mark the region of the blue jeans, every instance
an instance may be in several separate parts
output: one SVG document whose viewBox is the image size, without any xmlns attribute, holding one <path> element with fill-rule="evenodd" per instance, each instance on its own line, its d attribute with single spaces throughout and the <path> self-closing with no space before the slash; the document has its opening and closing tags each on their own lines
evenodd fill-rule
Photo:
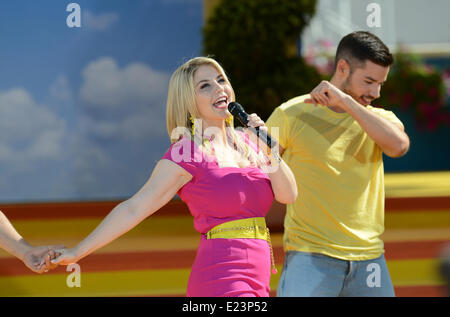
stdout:
<svg viewBox="0 0 450 317">
<path fill-rule="evenodd" d="M 370 296 L 391 297 L 395 296 L 393 287 L 387 267 L 385 259 L 383 255 L 376 259 L 364 261 L 352 261 L 342 260 L 319 254 L 293 251 L 289 251 L 286 255 L 283 269 L 277 289 L 277 296 L 280 297 L 329 297 L 346 296 L 355 297 Z"/>
</svg>

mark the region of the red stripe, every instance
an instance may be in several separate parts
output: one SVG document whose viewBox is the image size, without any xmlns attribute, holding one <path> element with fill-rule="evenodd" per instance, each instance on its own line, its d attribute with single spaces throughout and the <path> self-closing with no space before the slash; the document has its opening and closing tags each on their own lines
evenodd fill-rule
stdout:
<svg viewBox="0 0 450 317">
<path fill-rule="evenodd" d="M 23 220 L 46 219 L 61 219 L 84 218 L 103 218 L 115 207 L 122 201 L 100 201 L 98 202 L 58 202 L 38 203 L 16 204 L 6 204 L 0 205 L 0 210 L 11 220 Z M 155 213 L 152 217 L 157 216 L 190 216 L 190 214 L 186 204 L 179 200 L 172 200 Z"/>
<path fill-rule="evenodd" d="M 437 258 L 442 251 L 445 244 L 449 243 L 448 239 L 439 241 L 434 240 L 432 241 L 414 241 L 392 242 L 385 242 L 385 256 L 387 260 L 415 259 L 432 258 Z"/>
<path fill-rule="evenodd" d="M 34 203 L 28 203 L 6 204 L 0 205 L 0 209 L 6 214 L 9 219 L 14 220 L 49 219 L 91 218 L 103 218 L 117 205 L 122 201 L 115 201 L 79 202 L 56 202 Z M 418 211 L 424 210 L 443 211 L 448 211 L 450 208 L 450 197 L 413 197 L 409 198 L 386 198 L 385 206 L 387 212 Z M 190 215 L 189 211 L 186 204 L 178 199 L 174 199 L 158 211 L 154 216 L 171 216 Z"/>
<path fill-rule="evenodd" d="M 404 212 L 429 210 L 436 211 L 446 211 L 450 210 L 450 196 L 446 197 L 410 197 L 388 198 L 385 199 L 385 208 L 386 212 Z"/>
<path fill-rule="evenodd" d="M 396 297 L 445 297 L 450 296 L 450 294 L 448 294 L 445 286 L 398 286 L 394 288 Z"/>
</svg>

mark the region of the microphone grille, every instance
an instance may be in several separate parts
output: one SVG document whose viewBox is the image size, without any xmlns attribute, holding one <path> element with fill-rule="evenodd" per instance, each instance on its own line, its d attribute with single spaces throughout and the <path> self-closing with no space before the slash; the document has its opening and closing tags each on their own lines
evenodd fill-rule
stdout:
<svg viewBox="0 0 450 317">
<path fill-rule="evenodd" d="M 229 112 L 234 116 L 236 116 L 237 113 L 241 112 L 245 112 L 243 108 L 239 103 L 235 102 L 231 102 L 230 104 L 229 102 L 228 108 Z"/>
</svg>

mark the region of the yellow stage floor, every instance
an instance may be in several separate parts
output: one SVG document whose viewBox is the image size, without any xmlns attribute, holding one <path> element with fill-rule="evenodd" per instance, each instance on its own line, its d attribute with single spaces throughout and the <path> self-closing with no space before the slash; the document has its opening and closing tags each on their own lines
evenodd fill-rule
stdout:
<svg viewBox="0 0 450 317">
<path fill-rule="evenodd" d="M 404 173 L 391 173 L 385 175 L 385 193 L 386 197 L 439 197 L 450 196 L 450 171 L 443 171 L 441 172 Z"/>
</svg>

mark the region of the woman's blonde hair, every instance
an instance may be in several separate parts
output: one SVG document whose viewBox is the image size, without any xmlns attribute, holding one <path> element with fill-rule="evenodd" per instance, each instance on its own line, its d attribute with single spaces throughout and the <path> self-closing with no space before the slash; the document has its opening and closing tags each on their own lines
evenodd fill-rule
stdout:
<svg viewBox="0 0 450 317">
<path fill-rule="evenodd" d="M 222 67 L 214 59 L 206 57 L 196 57 L 186 62 L 177 69 L 172 75 L 169 84 L 166 112 L 166 121 L 168 133 L 172 143 L 177 141 L 177 139 L 173 139 L 172 132 L 177 128 L 184 127 L 188 129 L 192 132 L 192 124 L 190 118 L 199 118 L 200 114 L 196 106 L 195 95 L 194 75 L 198 68 L 203 65 L 208 65 L 213 66 L 228 82 L 228 79 Z M 232 101 L 234 101 L 234 90 L 233 92 Z"/>
<path fill-rule="evenodd" d="M 169 84 L 168 95 L 166 107 L 166 120 L 167 130 L 172 144 L 180 139 L 180 134 L 174 133 L 175 129 L 183 129 L 188 132 L 183 135 L 192 137 L 192 125 L 191 118 L 199 118 L 200 115 L 196 105 L 195 94 L 194 75 L 201 65 L 209 65 L 215 68 L 224 78 L 228 83 L 229 81 L 225 72 L 219 63 L 213 59 L 208 57 L 196 57 L 186 62 L 177 69 L 172 75 Z M 234 148 L 252 163 L 257 163 L 258 160 L 256 152 L 250 149 L 241 136 L 238 135 L 234 128 L 233 119 L 226 120 L 227 136 L 234 146 Z M 202 148 L 208 152 L 208 148 L 202 139 L 201 144 Z M 235 99 L 234 91 L 232 88 L 232 95 L 231 102 Z"/>
</svg>

